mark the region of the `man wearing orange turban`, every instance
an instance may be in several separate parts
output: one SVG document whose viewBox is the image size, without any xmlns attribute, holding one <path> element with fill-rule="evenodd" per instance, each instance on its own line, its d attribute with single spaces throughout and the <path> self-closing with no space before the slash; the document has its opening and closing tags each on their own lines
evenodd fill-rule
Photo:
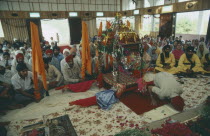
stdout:
<svg viewBox="0 0 210 136">
<path fill-rule="evenodd" d="M 80 76 L 81 71 L 80 66 L 76 63 L 74 63 L 73 56 L 74 55 L 70 55 L 66 57 L 63 65 L 61 65 L 61 70 L 64 77 L 65 83 L 66 84 L 76 83 L 82 81 L 84 80 L 82 79 L 81 78 L 81 74 Z"/>
<path fill-rule="evenodd" d="M 13 74 L 16 74 L 17 72 L 16 68 L 17 64 L 24 63 L 25 63 L 27 67 L 30 72 L 31 70 L 31 66 L 26 62 L 25 61 L 25 59 L 23 53 L 18 53 L 13 60 L 12 63 L 11 72 L 12 70 Z"/>
</svg>

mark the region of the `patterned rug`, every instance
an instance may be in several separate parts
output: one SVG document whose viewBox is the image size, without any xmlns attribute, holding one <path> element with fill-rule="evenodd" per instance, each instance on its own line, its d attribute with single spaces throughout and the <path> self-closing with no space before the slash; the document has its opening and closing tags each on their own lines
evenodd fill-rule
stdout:
<svg viewBox="0 0 210 136">
<path fill-rule="evenodd" d="M 96 92 L 104 90 L 102 89 L 100 90 L 94 85 L 91 89 L 86 92 L 81 93 L 77 93 L 67 92 L 63 93 L 59 90 L 60 91 L 52 90 L 50 92 L 50 97 L 47 97 L 38 103 L 32 103 L 25 107 L 21 109 L 15 110 L 8 112 L 6 116 L 1 117 L 0 121 L 12 121 L 8 127 L 8 136 L 19 136 L 22 128 L 23 127 L 40 121 L 44 118 L 53 118 L 67 114 L 70 118 L 74 128 L 75 128 L 77 135 L 82 136 L 110 136 L 122 131 L 126 129 L 135 128 L 147 127 L 148 123 L 161 119 L 166 118 L 174 114 L 178 113 L 169 105 L 165 105 L 140 115 L 135 114 L 134 112 L 122 103 L 120 102 L 114 105 L 111 110 L 107 111 L 102 110 L 97 106 L 92 106 L 87 108 L 83 108 L 78 106 L 69 106 L 68 103 L 75 100 L 89 97 L 93 96 Z M 182 85 L 184 92 L 182 95 L 185 101 L 186 106 L 185 106 L 184 110 L 188 110 L 196 107 L 204 102 L 210 93 L 210 84 L 206 84 L 210 82 L 210 77 L 206 78 L 201 78 L 193 79 L 187 78 L 181 79 L 185 82 Z"/>
</svg>

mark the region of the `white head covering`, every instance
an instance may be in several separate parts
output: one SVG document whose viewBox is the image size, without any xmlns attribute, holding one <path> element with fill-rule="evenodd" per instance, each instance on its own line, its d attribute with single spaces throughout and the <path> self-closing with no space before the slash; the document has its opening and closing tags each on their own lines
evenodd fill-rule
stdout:
<svg viewBox="0 0 210 136">
<path fill-rule="evenodd" d="M 204 41 L 203 43 L 202 41 L 199 45 L 199 46 L 196 53 L 200 59 L 204 56 L 205 56 L 205 54 L 209 53 L 209 51 L 205 45 Z M 202 55 L 199 48 L 201 47 L 200 46 L 203 46 L 204 50 Z"/>
<path fill-rule="evenodd" d="M 63 50 L 63 55 L 66 51 L 67 52 L 70 54 L 70 50 L 66 48 L 66 49 Z"/>
<path fill-rule="evenodd" d="M 7 46 L 4 46 L 2 49 L 3 51 L 8 50 L 9 50 Z"/>
<path fill-rule="evenodd" d="M 143 78 L 144 81 L 147 82 L 153 81 L 155 77 L 155 74 L 151 72 L 149 72 L 145 74 Z"/>
<path fill-rule="evenodd" d="M 24 47 L 20 47 L 20 50 L 25 49 Z"/>
<path fill-rule="evenodd" d="M 20 53 L 22 54 L 24 53 L 20 50 L 16 50 L 18 51 L 15 51 L 15 56 Z"/>
<path fill-rule="evenodd" d="M 15 41 L 19 39 L 15 38 L 12 40 Z"/>
</svg>

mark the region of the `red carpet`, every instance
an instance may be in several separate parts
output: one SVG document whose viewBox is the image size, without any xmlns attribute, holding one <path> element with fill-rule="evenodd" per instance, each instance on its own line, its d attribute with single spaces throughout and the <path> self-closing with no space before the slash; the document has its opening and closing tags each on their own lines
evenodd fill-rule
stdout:
<svg viewBox="0 0 210 136">
<path fill-rule="evenodd" d="M 71 49 L 70 45 L 63 45 L 61 46 L 57 46 L 60 48 L 60 52 L 63 53 L 63 50 L 66 49 L 66 48 L 70 50 Z"/>
<path fill-rule="evenodd" d="M 167 101 L 163 101 L 159 99 L 156 96 L 155 98 L 158 104 L 159 105 L 155 106 L 151 105 L 151 100 L 150 96 L 144 96 L 139 93 L 133 92 L 125 92 L 127 93 L 123 94 L 122 98 L 119 100 L 122 102 L 133 111 L 138 115 L 142 114 L 142 113 L 146 112 L 163 105 L 168 103 Z"/>
</svg>

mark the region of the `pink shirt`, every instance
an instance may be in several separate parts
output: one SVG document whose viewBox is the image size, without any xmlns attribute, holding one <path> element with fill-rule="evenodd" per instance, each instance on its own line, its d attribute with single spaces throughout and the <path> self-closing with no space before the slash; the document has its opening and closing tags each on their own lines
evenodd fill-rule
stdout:
<svg viewBox="0 0 210 136">
<path fill-rule="evenodd" d="M 172 51 L 173 55 L 174 53 L 175 60 L 179 60 L 179 59 L 182 54 L 184 54 L 184 51 L 175 49 L 175 50 Z"/>
</svg>

